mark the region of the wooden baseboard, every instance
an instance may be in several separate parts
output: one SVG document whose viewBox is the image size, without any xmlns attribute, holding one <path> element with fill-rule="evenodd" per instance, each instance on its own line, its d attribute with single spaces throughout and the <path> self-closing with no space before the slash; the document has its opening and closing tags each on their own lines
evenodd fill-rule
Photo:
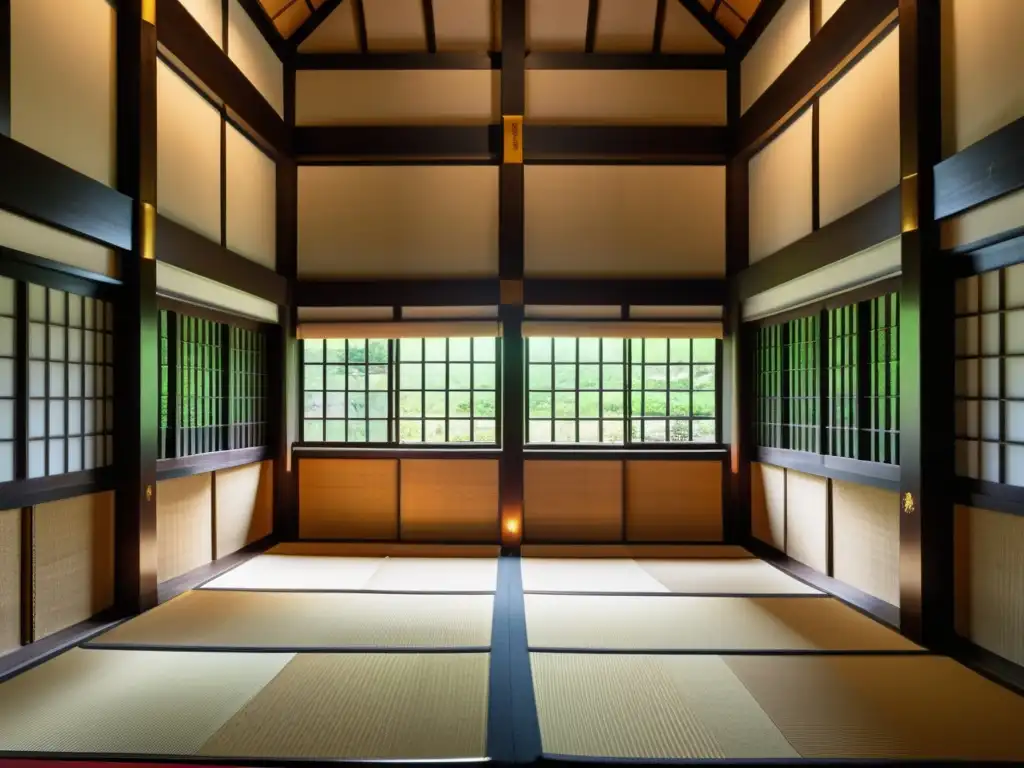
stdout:
<svg viewBox="0 0 1024 768">
<path fill-rule="evenodd" d="M 201 566 L 158 585 L 158 605 L 190 590 L 195 589 L 259 555 L 278 543 L 277 538 L 273 534 L 251 544 L 236 552 Z"/>
</svg>

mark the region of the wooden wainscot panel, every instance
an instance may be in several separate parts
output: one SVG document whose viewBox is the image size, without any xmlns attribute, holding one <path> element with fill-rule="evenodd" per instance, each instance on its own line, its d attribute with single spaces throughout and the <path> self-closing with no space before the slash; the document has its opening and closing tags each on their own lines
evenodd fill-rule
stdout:
<svg viewBox="0 0 1024 768">
<path fill-rule="evenodd" d="M 626 472 L 626 503 L 627 539 L 632 542 L 658 542 L 719 541 L 722 537 L 722 463 L 717 461 L 628 461 Z"/>
<path fill-rule="evenodd" d="M 758 539 L 774 547 L 781 552 L 785 552 L 786 513 L 785 506 L 786 481 L 784 468 L 758 463 L 751 463 L 751 513 L 752 534 Z"/>
<path fill-rule="evenodd" d="M 528 460 L 525 464 L 524 485 L 524 540 L 530 542 L 551 542 L 619 541 L 622 535 L 622 461 L 539 461 Z"/>
<path fill-rule="evenodd" d="M 827 479 L 790 470 L 786 470 L 786 554 L 824 574 L 827 570 Z"/>
<path fill-rule="evenodd" d="M 499 462 L 493 459 L 450 459 L 428 460 L 413 459 L 401 461 L 401 536 L 405 540 L 497 542 L 499 537 Z"/>
<path fill-rule="evenodd" d="M 91 617 L 114 605 L 114 493 L 107 492 L 42 504 L 34 508 L 34 584 L 33 639 L 40 639 Z"/>
<path fill-rule="evenodd" d="M 22 561 L 21 544 L 21 509 L 0 511 L 0 656 L 19 647 L 21 642 L 21 565 Z"/>
<path fill-rule="evenodd" d="M 394 459 L 301 459 L 298 466 L 299 484 L 299 534 L 302 539 L 397 539 L 398 481 L 398 461 Z"/>
<path fill-rule="evenodd" d="M 832 481 L 833 528 L 833 565 L 835 578 L 893 605 L 899 605 L 899 522 L 900 506 L 899 493 L 847 482 Z"/>
<path fill-rule="evenodd" d="M 958 630 L 972 642 L 1019 665 L 1024 665 L 1024 517 L 975 508 L 957 507 L 957 535 Z"/>
<path fill-rule="evenodd" d="M 215 496 L 216 544 L 215 558 L 219 559 L 269 535 L 273 527 L 273 462 L 268 461 L 216 471 Z"/>
<path fill-rule="evenodd" d="M 213 511 L 212 487 L 214 478 L 211 473 L 158 482 L 157 488 L 158 581 L 163 582 L 181 575 L 212 561 Z"/>
</svg>

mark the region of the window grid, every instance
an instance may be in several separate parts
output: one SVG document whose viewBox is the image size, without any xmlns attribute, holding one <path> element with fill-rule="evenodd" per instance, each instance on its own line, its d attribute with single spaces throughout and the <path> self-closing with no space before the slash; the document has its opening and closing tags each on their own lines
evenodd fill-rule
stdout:
<svg viewBox="0 0 1024 768">
<path fill-rule="evenodd" d="M 168 441 L 169 399 L 169 392 L 168 388 L 170 372 L 169 367 L 168 311 L 160 310 L 158 314 L 159 354 L 159 406 L 160 410 L 159 433 L 159 448 L 158 455 L 161 460 L 169 457 Z"/>
<path fill-rule="evenodd" d="M 228 449 L 223 421 L 222 356 L 222 324 L 197 317 L 176 315 L 179 343 L 178 347 L 179 363 L 176 369 L 179 423 L 178 457 L 214 452 Z"/>
<path fill-rule="evenodd" d="M 113 306 L 107 302 L 33 284 L 28 284 L 28 366 L 29 397 L 28 432 L 28 478 L 34 478 L 109 466 L 113 460 Z"/>
<path fill-rule="evenodd" d="M 229 399 L 230 448 L 235 449 L 253 448 L 265 445 L 267 441 L 267 388 L 266 343 L 264 334 L 254 330 L 230 327 L 231 340 L 230 350 L 232 358 L 230 368 L 232 378 Z"/>
<path fill-rule="evenodd" d="M 530 337 L 526 348 L 528 444 L 614 444 L 716 442 L 716 364 L 717 342 L 712 339 L 670 339 L 565 338 Z"/>
<path fill-rule="evenodd" d="M 497 444 L 498 372 L 498 340 L 493 337 L 457 338 L 403 338 L 395 341 L 397 416 L 399 443 L 458 443 Z"/>
<path fill-rule="evenodd" d="M 859 364 L 858 305 L 852 304 L 829 310 L 829 366 L 828 397 L 830 417 L 828 428 L 828 453 L 834 456 L 848 458 L 860 458 L 858 437 L 860 426 L 858 422 L 859 382 L 858 374 Z"/>
<path fill-rule="evenodd" d="M 762 447 L 779 448 L 783 447 L 782 410 L 782 324 L 759 327 L 756 333 L 756 347 L 757 363 L 755 367 L 756 377 L 756 425 L 755 429 L 757 445 Z"/>
<path fill-rule="evenodd" d="M 870 357 L 871 361 L 869 398 L 870 422 L 869 426 L 870 450 L 869 460 L 896 465 L 899 461 L 899 297 L 896 292 L 872 300 L 867 307 L 870 314 Z"/>
<path fill-rule="evenodd" d="M 990 482 L 1024 487 L 1024 263 L 957 280 L 956 361 L 956 471 L 959 476 Z"/>
<path fill-rule="evenodd" d="M 818 333 L 819 319 L 817 315 L 791 320 L 788 324 L 784 356 L 788 388 L 787 398 L 788 432 L 787 448 L 799 451 L 817 451 L 818 399 Z"/>
<path fill-rule="evenodd" d="M 16 463 L 15 453 L 16 367 L 17 290 L 15 281 L 9 278 L 0 277 L 0 483 L 15 479 Z"/>
<path fill-rule="evenodd" d="M 392 376 L 392 342 L 384 339 L 331 339 L 303 341 L 303 440 L 313 442 L 336 442 L 388 444 L 391 438 L 389 392 Z"/>
</svg>

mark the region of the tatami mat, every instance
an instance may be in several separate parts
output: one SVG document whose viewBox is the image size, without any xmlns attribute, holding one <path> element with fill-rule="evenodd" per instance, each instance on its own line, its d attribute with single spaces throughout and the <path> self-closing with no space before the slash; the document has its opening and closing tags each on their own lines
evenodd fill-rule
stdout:
<svg viewBox="0 0 1024 768">
<path fill-rule="evenodd" d="M 0 751 L 26 751 L 182 755 L 193 754 L 286 666 L 293 656 L 285 653 L 262 654 L 145 652 L 73 649 L 0 685 Z"/>
<path fill-rule="evenodd" d="M 791 758 L 800 757 L 719 656 L 677 656 L 545 654 L 532 653 L 531 660 L 543 750 L 546 754 L 637 759 Z"/>
<path fill-rule="evenodd" d="M 336 557 L 304 555 L 279 555 L 267 554 L 256 557 L 204 585 L 204 589 L 303 590 L 351 590 L 363 588 L 383 561 L 381 557 Z"/>
<path fill-rule="evenodd" d="M 754 556 L 742 547 L 727 545 L 708 544 L 704 545 L 628 544 L 605 544 L 583 545 L 561 544 L 526 544 L 521 547 L 521 555 L 525 558 L 626 558 L 642 559 L 647 558 L 714 558 L 719 559 L 750 558 Z"/>
<path fill-rule="evenodd" d="M 807 585 L 760 560 L 751 558 L 724 559 L 639 560 L 638 564 L 672 593 L 753 595 L 762 594 L 822 594 L 819 590 Z"/>
<path fill-rule="evenodd" d="M 203 745 L 200 754 L 207 756 L 244 756 L 252 758 L 419 759 L 481 758 L 486 755 L 489 655 L 481 654 L 309 654 L 298 655 L 277 677 Z"/>
<path fill-rule="evenodd" d="M 922 655 L 890 657 L 774 657 L 739 656 L 725 657 L 725 661 L 799 753 L 807 758 L 903 758 L 1024 761 L 1024 699 L 944 657 Z"/>
<path fill-rule="evenodd" d="M 912 651 L 918 648 L 908 640 L 833 599 L 777 598 L 734 598 L 658 596 L 564 596 L 526 594 L 525 601 L 528 639 L 531 649 L 600 649 L 633 651 L 664 650 L 693 651 L 778 651 Z"/>
<path fill-rule="evenodd" d="M 628 559 L 576 559 L 554 558 L 523 558 L 521 562 L 523 586 L 525 592 L 570 592 L 663 593 L 668 592 L 667 588 L 633 561 Z"/>
<path fill-rule="evenodd" d="M 330 542 L 305 541 L 282 543 L 277 545 L 269 550 L 267 554 L 351 557 L 429 557 L 452 558 L 497 558 L 500 553 L 500 546 L 496 545 L 411 543 L 369 542 Z"/>
<path fill-rule="evenodd" d="M 369 590 L 421 592 L 470 592 L 493 593 L 497 585 L 497 558 L 460 558 L 390 557 L 381 561 L 379 566 L 362 588 Z"/>
<path fill-rule="evenodd" d="M 248 648 L 319 649 L 386 648 L 484 648 L 490 646 L 493 600 L 492 595 L 417 595 L 199 590 L 187 593 L 101 635 L 94 642 L 105 645 L 244 649 Z"/>
</svg>

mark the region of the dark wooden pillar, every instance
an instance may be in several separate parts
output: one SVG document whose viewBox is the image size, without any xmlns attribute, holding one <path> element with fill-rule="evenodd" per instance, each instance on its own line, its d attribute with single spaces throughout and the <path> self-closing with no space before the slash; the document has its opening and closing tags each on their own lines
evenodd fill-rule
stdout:
<svg viewBox="0 0 1024 768">
<path fill-rule="evenodd" d="M 292 292 L 297 272 L 297 167 L 293 157 L 277 157 L 277 271 L 288 279 L 288 304 L 279 308 L 279 324 L 269 349 L 270 411 L 273 427 L 270 438 L 274 457 L 274 533 L 282 540 L 295 539 L 298 533 L 297 489 L 294 482 L 296 474 L 292 465 L 291 446 L 298 438 L 299 391 L 298 344 L 295 338 L 296 309 L 293 305 Z M 290 131 L 294 127 L 296 74 L 294 60 L 290 58 L 284 62 L 285 78 L 285 122 Z"/>
<path fill-rule="evenodd" d="M 940 650 L 953 635 L 953 519 L 952 482 L 954 474 L 954 288 L 952 275 L 939 255 L 938 229 L 934 216 L 934 165 L 939 161 L 941 148 L 940 5 L 930 0 L 899 0 L 902 251 L 902 292 L 900 327 L 901 406 L 900 445 L 901 484 L 900 511 L 900 604 L 901 632 Z"/>
<path fill-rule="evenodd" d="M 115 525 L 115 577 L 117 606 L 126 613 L 137 612 L 154 606 L 157 599 L 156 464 L 159 437 L 158 386 L 158 347 L 155 245 L 156 201 L 156 65 L 157 45 L 155 0 L 122 0 L 117 13 L 117 97 L 118 188 L 134 199 L 132 248 L 120 253 L 120 276 L 123 284 L 116 301 L 115 362 L 117 368 L 115 430 L 115 459 L 117 475 Z"/>
<path fill-rule="evenodd" d="M 524 206 L 523 121 L 525 102 L 525 0 L 504 0 L 502 7 L 502 61 L 501 100 L 503 127 L 503 149 L 500 170 L 499 218 L 501 299 L 500 315 L 503 325 L 502 358 L 502 402 L 501 521 L 503 541 L 511 545 L 518 544 L 523 526 L 523 454 L 525 419 L 523 348 Z"/>
<path fill-rule="evenodd" d="M 726 169 L 726 272 L 730 288 L 724 319 L 722 412 L 719 416 L 723 440 L 730 448 L 724 475 L 723 533 L 727 541 L 739 543 L 744 542 L 750 531 L 750 466 L 752 429 L 751 403 L 754 392 L 750 375 L 753 360 L 751 348 L 744 343 L 740 300 L 736 288 L 736 276 L 749 265 L 749 207 L 748 158 L 742 153 L 731 158 Z M 736 58 L 729 63 L 728 80 L 728 122 L 733 131 L 737 129 L 740 116 L 740 60 Z"/>
</svg>

